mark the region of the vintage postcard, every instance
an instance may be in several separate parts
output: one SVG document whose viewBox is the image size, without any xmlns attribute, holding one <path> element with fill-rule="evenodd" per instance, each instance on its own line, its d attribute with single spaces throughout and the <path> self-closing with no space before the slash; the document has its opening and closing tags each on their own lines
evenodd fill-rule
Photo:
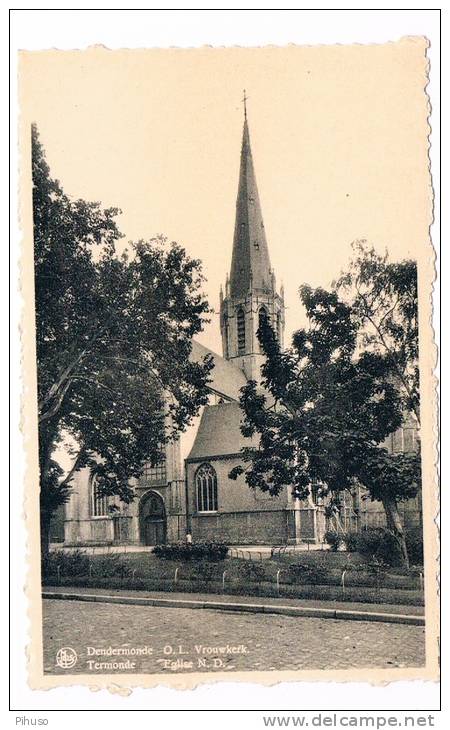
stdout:
<svg viewBox="0 0 450 730">
<path fill-rule="evenodd" d="M 438 679 L 438 641 L 435 350 L 430 317 L 435 255 L 428 231 L 433 218 L 433 187 L 429 161 L 428 40 L 422 37 L 405 37 L 387 44 L 287 47 L 110 50 L 100 46 L 71 51 L 21 51 L 20 64 L 21 194 L 24 388 L 23 426 L 27 449 L 26 517 L 29 537 L 29 682 L 33 689 L 69 685 L 124 688 L 162 684 L 184 688 L 229 679 L 265 683 L 300 680 L 389 682 L 398 679 Z"/>
</svg>

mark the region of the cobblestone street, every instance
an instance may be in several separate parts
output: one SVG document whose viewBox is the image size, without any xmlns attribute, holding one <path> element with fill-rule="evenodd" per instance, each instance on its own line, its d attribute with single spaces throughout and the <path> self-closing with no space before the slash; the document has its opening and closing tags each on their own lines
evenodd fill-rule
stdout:
<svg viewBox="0 0 450 730">
<path fill-rule="evenodd" d="M 354 667 L 410 667 L 424 665 L 424 627 L 361 621 L 352 621 L 257 614 L 228 614 L 206 609 L 186 609 L 55 600 L 43 600 L 44 672 L 51 674 L 172 673 L 176 672 L 314 669 L 346 669 Z M 72 668 L 66 669 L 57 665 L 57 652 L 68 647 L 76 651 L 77 661 Z M 108 650 L 109 646 L 120 653 L 100 653 L 93 650 Z M 119 668 L 114 663 L 128 665 Z"/>
</svg>

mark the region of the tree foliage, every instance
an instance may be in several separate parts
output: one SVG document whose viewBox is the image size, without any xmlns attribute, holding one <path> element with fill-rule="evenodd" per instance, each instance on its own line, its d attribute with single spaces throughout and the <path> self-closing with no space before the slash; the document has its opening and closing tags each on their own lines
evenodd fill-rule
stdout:
<svg viewBox="0 0 450 730">
<path fill-rule="evenodd" d="M 352 320 L 359 334 L 359 345 L 362 349 L 376 353 L 385 360 L 391 371 L 392 376 L 402 396 L 405 410 L 413 413 L 420 424 L 418 309 L 418 286 L 416 261 L 406 260 L 398 262 L 389 262 L 387 253 L 380 255 L 364 241 L 357 241 L 352 244 L 354 255 L 348 271 L 341 276 L 334 285 L 336 291 L 349 303 L 352 313 Z"/>
<path fill-rule="evenodd" d="M 276 495 L 288 484 L 296 497 L 305 498 L 313 487 L 320 494 L 335 495 L 359 482 L 367 488 L 371 498 L 381 500 L 385 508 L 388 524 L 398 537 L 405 552 L 404 538 L 397 507 L 398 501 L 414 496 L 420 483 L 420 457 L 416 454 L 392 454 L 382 445 L 386 437 L 401 426 L 406 407 L 418 412 L 417 305 L 413 307 L 415 274 L 414 262 L 393 264 L 358 245 L 357 256 L 346 275 L 329 291 L 302 286 L 299 292 L 310 326 L 294 333 L 291 348 L 283 353 L 269 321 L 262 321 L 257 334 L 266 357 L 261 369 L 262 387 L 252 380 L 242 389 L 241 404 L 244 413 L 242 433 L 255 442 L 242 450 L 243 464 L 230 472 L 231 479 L 243 473 L 248 485 Z"/>
<path fill-rule="evenodd" d="M 33 211 L 35 258 L 35 290 L 41 501 L 42 512 L 48 517 L 67 497 L 74 472 L 86 465 L 95 466 L 98 482 L 103 494 L 116 494 L 126 502 L 133 498 L 128 479 L 140 475 L 145 459 L 155 464 L 161 456 L 161 445 L 185 427 L 206 401 L 208 376 L 212 366 L 210 357 L 199 363 L 189 361 L 192 339 L 204 326 L 209 308 L 201 292 L 203 278 L 199 261 L 190 259 L 182 247 L 160 238 L 130 244 L 132 252 L 119 254 L 118 247 L 121 236 L 116 224 L 117 208 L 104 209 L 97 203 L 71 199 L 51 176 L 37 131 L 33 126 L 32 136 Z M 73 444 L 73 468 L 65 476 L 55 456 L 56 448 L 67 435 Z"/>
</svg>

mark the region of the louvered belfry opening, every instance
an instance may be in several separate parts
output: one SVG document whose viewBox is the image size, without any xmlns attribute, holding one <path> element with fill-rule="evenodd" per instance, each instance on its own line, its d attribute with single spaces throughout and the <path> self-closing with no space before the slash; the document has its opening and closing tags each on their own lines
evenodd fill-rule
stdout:
<svg viewBox="0 0 450 730">
<path fill-rule="evenodd" d="M 241 306 L 237 311 L 237 328 L 238 350 L 238 354 L 245 354 L 246 350 L 245 322 L 245 314 Z"/>
</svg>

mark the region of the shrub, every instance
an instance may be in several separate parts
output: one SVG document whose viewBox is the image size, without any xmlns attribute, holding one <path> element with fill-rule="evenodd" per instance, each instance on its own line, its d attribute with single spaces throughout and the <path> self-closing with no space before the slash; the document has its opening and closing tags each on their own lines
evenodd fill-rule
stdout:
<svg viewBox="0 0 450 730">
<path fill-rule="evenodd" d="M 253 581 L 262 582 L 267 580 L 266 570 L 263 564 L 251 561 L 247 561 L 240 564 L 239 569 L 239 578 L 248 581 Z"/>
<path fill-rule="evenodd" d="M 371 560 L 376 558 L 389 565 L 396 565 L 402 562 L 401 557 L 400 547 L 394 535 L 388 530 L 384 528 L 369 528 L 359 533 L 356 544 L 358 552 Z"/>
<path fill-rule="evenodd" d="M 179 551 L 181 551 L 181 545 L 179 546 L 174 544 L 172 545 L 156 545 L 153 549 L 153 555 L 159 558 L 166 559 L 175 559 L 175 560 L 179 558 Z"/>
<path fill-rule="evenodd" d="M 357 545 L 358 545 L 358 533 L 346 533 L 343 537 L 344 544 L 347 551 L 352 552 L 356 552 L 358 549 Z"/>
<path fill-rule="evenodd" d="M 76 576 L 87 575 L 89 572 L 89 566 L 90 562 L 89 557 L 86 553 L 80 550 L 76 550 L 71 552 L 66 552 L 62 550 L 58 550 L 48 554 L 48 555 L 42 562 L 42 572 L 44 576 Z"/>
<path fill-rule="evenodd" d="M 219 577 L 218 565 L 207 560 L 199 560 L 195 565 L 195 569 L 192 577 L 195 579 L 206 582 L 210 582 L 215 578 Z"/>
<path fill-rule="evenodd" d="M 108 555 L 99 555 L 91 564 L 91 573 L 103 577 L 111 577 L 116 576 L 122 578 L 129 577 L 132 573 L 132 569 L 129 563 L 119 554 L 110 554 Z"/>
<path fill-rule="evenodd" d="M 57 576 L 58 578 L 67 577 L 84 576 L 93 575 L 104 578 L 113 577 L 117 577 L 124 578 L 132 575 L 132 568 L 129 562 L 121 554 L 109 554 L 92 557 L 80 550 L 76 550 L 72 552 L 65 552 L 61 550 L 50 553 L 43 563 L 43 573 L 44 577 Z"/>
<path fill-rule="evenodd" d="M 423 566 L 424 559 L 423 550 L 423 533 L 422 528 L 416 527 L 407 531 L 405 537 L 408 554 L 411 564 Z"/>
<path fill-rule="evenodd" d="M 194 560 L 201 560 L 220 561 L 225 559 L 228 553 L 228 545 L 221 543 L 215 543 L 192 543 L 191 548 Z"/>
<path fill-rule="evenodd" d="M 320 584 L 327 583 L 328 571 L 323 567 L 312 565 L 307 565 L 303 563 L 294 563 L 290 564 L 287 572 L 292 582 L 296 582 L 304 584 Z"/>
<path fill-rule="evenodd" d="M 179 543 L 155 546 L 153 550 L 153 554 L 160 558 L 172 560 L 208 560 L 214 562 L 221 561 L 227 556 L 228 550 L 228 545 L 221 543 L 195 543 L 189 544 L 183 543 Z"/>
<path fill-rule="evenodd" d="M 368 569 L 370 573 L 374 578 L 377 586 L 379 587 L 389 569 L 389 564 L 384 561 L 384 560 L 374 557 L 372 561 L 368 563 Z"/>
<path fill-rule="evenodd" d="M 327 544 L 329 544 L 332 551 L 336 552 L 339 548 L 342 542 L 342 538 L 335 530 L 329 530 L 325 532 L 324 538 Z"/>
</svg>

